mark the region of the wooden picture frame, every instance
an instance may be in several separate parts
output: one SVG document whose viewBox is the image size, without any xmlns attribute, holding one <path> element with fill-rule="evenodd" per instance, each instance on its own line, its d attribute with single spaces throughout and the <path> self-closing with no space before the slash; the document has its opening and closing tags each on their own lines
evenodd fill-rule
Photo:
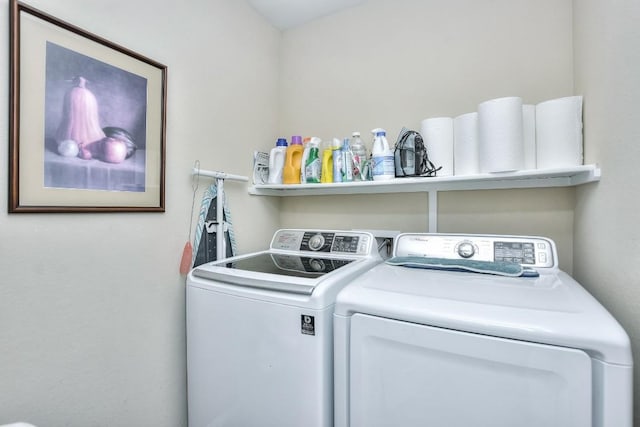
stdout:
<svg viewBox="0 0 640 427">
<path fill-rule="evenodd" d="M 15 0 L 10 0 L 10 61 L 9 213 L 65 212 L 165 212 L 166 83 L 167 67 L 161 64 Z"/>
</svg>

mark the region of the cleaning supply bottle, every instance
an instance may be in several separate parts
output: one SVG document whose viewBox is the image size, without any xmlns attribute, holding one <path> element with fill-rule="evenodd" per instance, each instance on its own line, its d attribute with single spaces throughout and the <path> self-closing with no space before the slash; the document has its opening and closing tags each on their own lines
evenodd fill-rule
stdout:
<svg viewBox="0 0 640 427">
<path fill-rule="evenodd" d="M 305 165 L 305 173 L 306 183 L 320 183 L 321 171 L 321 161 L 319 155 L 319 145 L 321 141 L 319 138 L 313 137 L 309 142 L 309 151 L 307 159 Z"/>
<path fill-rule="evenodd" d="M 285 138 L 279 138 L 276 143 L 275 147 L 271 149 L 269 159 L 269 167 L 268 184 L 282 184 L 283 180 L 283 168 L 284 166 L 287 148 L 287 142 Z"/>
<path fill-rule="evenodd" d="M 351 147 L 353 162 L 353 181 L 362 181 L 367 179 L 364 175 L 365 165 L 367 161 L 367 150 L 360 136 L 360 132 L 356 131 L 352 133 L 352 138 Z"/>
<path fill-rule="evenodd" d="M 301 160 L 301 171 L 300 182 L 302 183 L 306 183 L 306 169 L 305 165 L 306 165 L 309 153 L 310 148 L 310 144 L 309 143 L 311 139 L 311 137 L 306 137 L 304 138 L 303 139 L 303 152 Z"/>
<path fill-rule="evenodd" d="M 332 145 L 330 141 L 325 141 L 323 150 L 322 155 L 321 183 L 333 183 L 333 154 Z"/>
<path fill-rule="evenodd" d="M 287 148 L 284 166 L 283 169 L 283 184 L 300 184 L 301 168 L 301 160 L 303 152 L 302 140 L 301 136 L 296 135 L 291 137 L 291 143 Z"/>
<path fill-rule="evenodd" d="M 332 152 L 333 166 L 333 183 L 342 182 L 342 174 L 341 174 L 343 166 L 342 143 L 338 138 L 333 138 Z"/>
<path fill-rule="evenodd" d="M 342 182 L 353 182 L 353 161 L 351 149 L 349 143 L 349 138 L 344 138 L 342 148 L 342 155 L 343 157 L 341 174 L 342 178 Z"/>
<path fill-rule="evenodd" d="M 372 165 L 371 165 L 373 180 L 389 180 L 395 178 L 395 174 L 394 153 L 390 148 L 386 138 L 386 130 L 379 128 L 372 130 L 375 136 L 372 152 Z"/>
</svg>

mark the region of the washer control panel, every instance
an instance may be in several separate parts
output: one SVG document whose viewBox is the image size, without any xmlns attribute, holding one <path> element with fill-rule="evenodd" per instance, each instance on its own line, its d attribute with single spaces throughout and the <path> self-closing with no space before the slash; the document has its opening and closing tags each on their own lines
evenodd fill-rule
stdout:
<svg viewBox="0 0 640 427">
<path fill-rule="evenodd" d="M 373 253 L 375 240 L 372 234 L 365 232 L 337 231 L 333 230 L 309 230 L 283 229 L 276 232 L 271 243 L 271 249 L 285 250 L 299 252 L 299 251 L 340 254 L 361 255 L 369 255 Z"/>
<path fill-rule="evenodd" d="M 481 261 L 517 263 L 524 266 L 546 268 L 557 267 L 557 254 L 554 242 L 548 238 L 527 236 L 472 235 L 429 233 L 405 233 L 398 236 L 394 250 L 394 256 L 403 257 L 423 257 L 453 259 L 468 259 Z"/>
</svg>

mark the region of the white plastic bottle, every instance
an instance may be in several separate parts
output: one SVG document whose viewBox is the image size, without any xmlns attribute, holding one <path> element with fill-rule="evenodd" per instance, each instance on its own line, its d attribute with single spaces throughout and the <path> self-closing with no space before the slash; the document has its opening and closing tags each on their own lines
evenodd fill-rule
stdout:
<svg viewBox="0 0 640 427">
<path fill-rule="evenodd" d="M 377 128 L 371 131 L 375 136 L 372 152 L 372 172 L 373 180 L 387 180 L 394 179 L 395 177 L 394 152 L 390 148 L 386 138 L 386 130 L 379 128 Z"/>
<path fill-rule="evenodd" d="M 271 149 L 269 159 L 269 167 L 268 184 L 282 184 L 283 170 L 286 154 L 287 147 L 287 143 L 285 138 L 279 138 L 276 143 L 275 147 Z"/>
</svg>

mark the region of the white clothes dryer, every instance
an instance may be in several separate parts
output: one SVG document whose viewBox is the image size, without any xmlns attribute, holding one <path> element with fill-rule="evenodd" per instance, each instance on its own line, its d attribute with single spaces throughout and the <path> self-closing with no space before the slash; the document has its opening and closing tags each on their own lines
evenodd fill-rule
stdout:
<svg viewBox="0 0 640 427">
<path fill-rule="evenodd" d="M 366 232 L 319 230 L 279 230 L 274 235 L 268 250 L 216 261 L 193 269 L 188 276 L 186 293 L 187 337 L 188 411 L 189 427 L 328 427 L 333 425 L 333 309 L 337 293 L 357 276 L 382 261 L 373 234 Z"/>
<path fill-rule="evenodd" d="M 555 244 L 549 239 L 535 237 L 445 234 L 406 234 L 398 235 L 392 258 L 362 275 L 341 291 L 337 298 L 334 317 L 335 361 L 335 427 L 424 427 L 632 427 L 632 358 L 628 336 L 615 319 L 577 282 L 558 268 Z"/>
</svg>

